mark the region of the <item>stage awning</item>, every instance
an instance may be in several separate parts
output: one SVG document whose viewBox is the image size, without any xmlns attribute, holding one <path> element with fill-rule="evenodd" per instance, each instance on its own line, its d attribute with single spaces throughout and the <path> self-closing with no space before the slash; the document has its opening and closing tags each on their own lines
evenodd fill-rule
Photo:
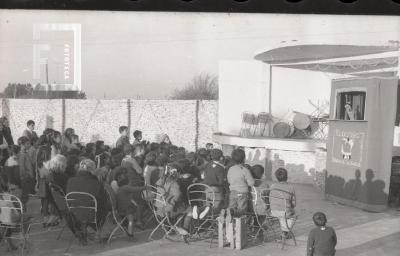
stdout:
<svg viewBox="0 0 400 256">
<path fill-rule="evenodd" d="M 397 51 L 400 47 L 390 46 L 371 46 L 349 45 L 328 45 L 309 44 L 305 45 L 295 45 L 276 48 L 270 50 L 257 53 L 254 58 L 269 64 L 279 64 L 296 63 L 310 61 L 317 61 L 327 59 L 341 58 L 374 54 L 384 53 L 386 52 Z"/>
<path fill-rule="evenodd" d="M 341 74 L 358 75 L 362 75 L 366 73 L 370 75 L 374 74 L 378 76 L 381 74 L 383 75 L 394 74 L 398 66 L 398 57 L 385 57 L 387 58 L 360 59 L 356 59 L 345 61 L 328 62 L 318 63 L 295 64 L 281 65 L 277 65 L 275 66 L 290 68 L 299 69 L 332 73 Z"/>
</svg>

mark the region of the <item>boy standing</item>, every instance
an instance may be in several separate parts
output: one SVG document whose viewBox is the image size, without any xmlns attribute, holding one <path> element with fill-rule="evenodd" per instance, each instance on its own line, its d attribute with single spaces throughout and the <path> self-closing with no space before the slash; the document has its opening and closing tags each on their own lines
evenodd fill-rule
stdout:
<svg viewBox="0 0 400 256">
<path fill-rule="evenodd" d="M 335 247 L 337 243 L 337 239 L 335 231 L 332 227 L 326 227 L 327 220 L 326 216 L 323 212 L 318 212 L 313 215 L 313 220 L 316 227 L 310 231 L 308 238 L 307 247 L 307 256 L 334 256 L 336 251 L 335 252 Z"/>
<path fill-rule="evenodd" d="M 138 130 L 135 130 L 133 134 L 134 138 L 133 146 L 134 144 L 134 146 L 138 144 L 141 144 L 142 138 L 142 131 Z"/>
<path fill-rule="evenodd" d="M 18 143 L 21 149 L 18 158 L 18 162 L 20 173 L 22 193 L 21 201 L 25 205 L 29 197 L 29 194 L 34 194 L 35 182 L 35 175 L 36 177 L 34 162 L 29 153 L 31 147 L 31 143 L 27 137 L 21 137 L 18 139 Z"/>
<path fill-rule="evenodd" d="M 241 216 L 246 213 L 248 209 L 249 187 L 254 186 L 255 181 L 252 176 L 250 171 L 244 166 L 245 158 L 245 154 L 244 150 L 240 149 L 235 149 L 232 153 L 232 160 L 236 164 L 229 168 L 227 176 L 228 181 L 230 190 L 229 201 L 229 208 L 234 210 L 234 216 Z"/>
<path fill-rule="evenodd" d="M 125 146 L 130 144 L 128 134 L 128 127 L 126 126 L 123 126 L 119 127 L 119 132 L 121 136 L 118 139 L 116 143 L 116 148 L 119 148 L 123 150 Z"/>
<path fill-rule="evenodd" d="M 25 137 L 27 137 L 33 146 L 33 141 L 38 139 L 38 136 L 36 132 L 34 131 L 35 127 L 35 122 L 33 120 L 29 120 L 27 123 L 27 129 L 24 131 L 22 136 Z"/>
</svg>

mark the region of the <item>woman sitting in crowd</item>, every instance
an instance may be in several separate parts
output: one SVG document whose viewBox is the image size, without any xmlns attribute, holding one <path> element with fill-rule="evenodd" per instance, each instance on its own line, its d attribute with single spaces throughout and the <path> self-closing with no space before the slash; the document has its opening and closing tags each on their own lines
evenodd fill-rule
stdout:
<svg viewBox="0 0 400 256">
<path fill-rule="evenodd" d="M 50 186 L 49 188 L 50 183 L 51 183 L 61 188 L 65 194 L 66 189 L 66 185 L 69 177 L 65 173 L 67 165 L 67 160 L 63 155 L 59 154 L 44 163 L 43 164 L 42 168 L 39 169 L 40 177 L 46 181 L 44 185 L 46 189 L 46 211 L 48 211 L 44 214 L 50 213 L 50 216 L 44 222 L 44 226 L 54 226 L 59 224 L 60 220 L 60 214 L 56 205 L 53 197 L 50 191 Z"/>
</svg>

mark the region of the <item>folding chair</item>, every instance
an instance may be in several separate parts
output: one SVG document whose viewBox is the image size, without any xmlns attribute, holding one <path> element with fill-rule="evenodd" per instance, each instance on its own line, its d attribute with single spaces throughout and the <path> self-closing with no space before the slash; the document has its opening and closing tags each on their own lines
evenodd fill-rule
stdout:
<svg viewBox="0 0 400 256">
<path fill-rule="evenodd" d="M 52 197 L 61 217 L 65 222 L 61 230 L 56 239 L 59 240 L 67 225 L 66 215 L 68 214 L 68 208 L 67 204 L 65 200 L 65 194 L 62 188 L 59 186 L 53 183 L 49 183 L 50 192 Z"/>
<path fill-rule="evenodd" d="M 211 232 L 210 247 L 215 233 L 218 229 L 218 224 L 216 219 L 218 216 L 215 211 L 215 207 L 217 203 L 215 191 L 214 192 L 213 188 L 205 184 L 199 183 L 195 183 L 188 186 L 187 191 L 187 196 L 189 205 L 192 209 L 195 205 L 200 209 L 204 209 L 208 205 L 210 209 L 206 216 L 201 220 L 197 220 L 194 225 L 194 230 L 193 234 L 200 236 L 200 231 L 207 231 Z M 208 225 L 208 227 L 205 226 Z"/>
<path fill-rule="evenodd" d="M 253 186 L 250 193 L 251 197 L 251 210 L 248 214 L 248 221 L 247 225 L 250 232 L 248 234 L 254 241 L 258 238 L 261 232 L 265 235 L 267 231 L 265 225 L 265 221 L 263 222 L 261 221 L 261 217 L 265 217 L 266 216 L 261 216 L 259 209 L 263 207 L 262 203 L 260 202 L 261 196 L 260 192 L 257 188 Z"/>
<path fill-rule="evenodd" d="M 283 225 L 292 239 L 293 239 L 295 247 L 297 244 L 295 236 L 293 232 L 293 228 L 295 224 L 297 219 L 297 215 L 292 215 L 290 210 L 295 204 L 296 200 L 295 196 L 286 191 L 277 189 L 268 189 L 268 198 L 269 206 L 271 210 L 271 218 L 277 219 L 280 223 L 279 227 L 282 228 Z M 282 233 L 280 241 L 282 245 L 282 250 L 286 243 L 286 237 Z M 277 215 L 275 215 L 274 212 L 280 213 Z"/>
<path fill-rule="evenodd" d="M 240 136 L 245 137 L 247 137 L 255 133 L 250 130 L 255 129 L 256 122 L 256 118 L 257 119 L 255 115 L 249 112 L 243 112 L 242 115 L 242 121 L 240 133 Z"/>
<path fill-rule="evenodd" d="M 146 185 L 147 188 L 148 189 L 143 191 L 142 192 L 142 198 L 146 203 L 147 207 L 145 208 L 144 209 L 143 215 L 147 217 L 144 223 L 144 225 L 146 228 L 148 224 L 152 222 L 155 217 L 151 208 L 151 206 L 150 204 L 152 200 L 151 196 L 150 198 L 147 192 L 149 189 L 156 192 L 157 190 L 157 188 L 151 185 Z"/>
<path fill-rule="evenodd" d="M 260 112 L 257 117 L 256 120 L 256 126 L 254 130 L 253 136 L 257 136 L 256 135 L 260 136 L 264 136 L 265 131 L 267 126 L 268 126 L 267 135 L 268 137 L 270 134 L 271 126 L 273 122 L 272 116 L 268 113 L 264 112 Z"/>
<path fill-rule="evenodd" d="M 0 222 L 0 228 L 5 230 L 2 235 L 4 242 L 8 231 L 11 231 L 11 235 L 7 237 L 7 238 L 20 240 L 22 243 L 21 254 L 24 255 L 24 251 L 26 247 L 31 224 L 24 214 L 23 209 L 23 205 L 18 197 L 7 193 L 0 193 L 0 209 L 3 216 Z M 8 215 L 10 217 L 3 217 Z M 17 220 L 13 220 L 14 217 Z"/>
<path fill-rule="evenodd" d="M 150 241 L 154 240 L 152 238 L 156 231 L 160 229 L 165 233 L 163 237 L 168 239 L 170 234 L 174 232 L 178 233 L 176 227 L 183 218 L 184 216 L 179 217 L 173 224 L 171 218 L 166 210 L 167 204 L 165 198 L 162 194 L 158 192 L 157 188 L 153 186 L 147 186 L 146 193 L 147 202 L 153 213 L 156 220 L 158 224 L 152 231 L 149 236 L 148 240 Z"/>
<path fill-rule="evenodd" d="M 109 201 L 111 205 L 111 211 L 109 215 L 108 216 L 112 217 L 113 222 L 116 224 L 115 228 L 113 229 L 108 238 L 107 243 L 111 243 L 110 242 L 115 233 L 119 230 L 123 231 L 126 236 L 128 236 L 128 232 L 126 228 L 125 229 L 123 225 L 126 220 L 127 220 L 127 216 L 120 216 L 117 211 L 117 204 L 114 192 L 110 185 L 107 186 L 106 184 L 105 188 Z"/>
<path fill-rule="evenodd" d="M 77 221 L 81 223 L 85 233 L 86 234 L 87 225 L 90 225 L 95 231 L 98 236 L 101 231 L 98 226 L 97 213 L 97 201 L 95 197 L 89 193 L 83 192 L 71 192 L 66 194 L 65 199 L 68 209 L 77 219 Z M 79 215 L 87 213 L 87 219 L 79 219 Z M 70 242 L 69 246 L 67 249 L 67 252 L 70 248 L 74 239 L 74 236 Z"/>
</svg>

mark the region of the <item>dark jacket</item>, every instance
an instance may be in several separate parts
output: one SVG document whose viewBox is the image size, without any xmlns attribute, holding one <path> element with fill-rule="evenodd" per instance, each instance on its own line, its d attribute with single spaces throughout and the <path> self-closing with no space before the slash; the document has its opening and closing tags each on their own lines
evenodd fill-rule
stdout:
<svg viewBox="0 0 400 256">
<path fill-rule="evenodd" d="M 3 144 L 4 140 L 3 139 L 5 139 L 5 141 L 6 141 L 8 145 L 14 145 L 13 136 L 12 138 L 11 129 L 8 127 L 3 127 L 3 128 L 0 132 L 0 144 Z"/>
<path fill-rule="evenodd" d="M 222 187 L 226 184 L 227 180 L 225 169 L 225 168 L 222 164 L 214 162 L 210 162 L 207 166 L 204 171 L 204 179 L 203 183 L 209 185 L 209 186 Z"/>
<path fill-rule="evenodd" d="M 3 144 L 5 139 L 8 145 L 14 145 L 14 142 L 12 136 L 11 131 L 9 127 L 4 126 L 2 130 L 0 130 L 0 144 Z M 3 149 L 1 150 L 0 151 L 0 165 L 3 166 L 8 158 L 9 154 L 7 149 Z"/>
<path fill-rule="evenodd" d="M 81 171 L 83 172 L 78 172 L 77 176 L 70 178 L 67 183 L 67 187 L 66 192 L 83 192 L 88 193 L 92 195 L 96 198 L 97 202 L 97 217 L 98 223 L 102 221 L 105 217 L 109 209 L 106 192 L 103 186 L 94 175 L 90 174 L 92 173 Z M 81 221 L 93 220 L 94 215 L 90 212 L 86 210 L 78 210 L 73 212 L 77 219 Z M 76 198 L 80 205 L 90 205 L 90 202 L 87 201 L 78 196 Z"/>
<path fill-rule="evenodd" d="M 119 148 L 123 150 L 125 145 L 129 145 L 130 144 L 129 139 L 129 137 L 127 136 L 120 136 L 117 141 L 116 144 L 116 148 Z"/>
</svg>

